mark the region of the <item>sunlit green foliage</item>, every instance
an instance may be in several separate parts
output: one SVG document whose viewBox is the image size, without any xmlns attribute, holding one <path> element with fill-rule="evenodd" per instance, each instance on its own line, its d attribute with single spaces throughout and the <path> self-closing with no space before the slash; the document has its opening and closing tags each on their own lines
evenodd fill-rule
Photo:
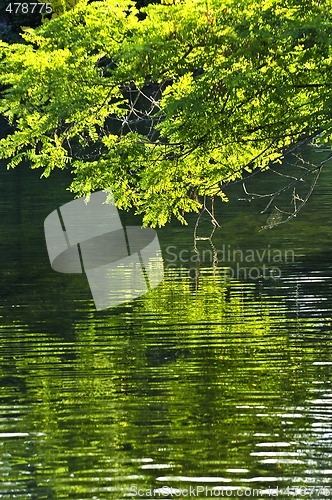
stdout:
<svg viewBox="0 0 332 500">
<path fill-rule="evenodd" d="M 28 158 L 33 168 L 41 167 L 45 176 L 55 168 L 70 168 L 75 175 L 70 189 L 78 195 L 85 195 L 97 189 L 111 189 L 120 208 L 135 208 L 137 213 L 144 213 L 144 224 L 163 225 L 174 215 L 184 223 L 184 213 L 200 210 L 199 196 L 223 196 L 222 188 L 224 184 L 255 168 L 266 169 L 271 162 L 279 162 L 285 149 L 301 137 L 318 132 L 328 135 L 331 128 L 331 38 L 332 28 L 331 1 L 268 0 L 264 1 L 224 0 L 185 0 L 168 5 L 150 5 L 145 9 L 146 17 L 141 21 L 134 3 L 129 0 L 107 0 L 88 4 L 82 1 L 72 10 L 46 23 L 36 30 L 28 29 L 24 33 L 25 44 L 1 45 L 0 82 L 4 87 L 0 110 L 13 125 L 12 133 L 0 142 L 0 157 L 9 158 L 12 168 Z M 144 104 L 128 105 L 139 88 L 145 93 Z M 145 130 L 135 125 L 135 118 L 147 126 Z M 152 93 L 160 84 L 161 92 Z"/>
<path fill-rule="evenodd" d="M 51 2 L 52 6 L 53 13 L 52 18 L 57 17 L 62 14 L 69 11 L 70 10 L 80 1 L 78 0 L 54 0 Z"/>
</svg>

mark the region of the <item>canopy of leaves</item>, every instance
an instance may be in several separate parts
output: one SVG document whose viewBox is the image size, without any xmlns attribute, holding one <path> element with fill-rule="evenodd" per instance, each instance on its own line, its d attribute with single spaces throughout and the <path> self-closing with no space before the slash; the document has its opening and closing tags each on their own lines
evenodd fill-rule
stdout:
<svg viewBox="0 0 332 500">
<path fill-rule="evenodd" d="M 200 196 L 223 196 L 223 185 L 256 168 L 264 169 L 274 162 L 280 162 L 286 149 L 305 135 L 322 133 L 325 138 L 331 131 L 332 105 L 331 80 L 332 0 L 319 1 L 303 0 L 185 0 L 167 5 L 150 5 L 143 9 L 147 17 L 141 20 L 133 1 L 127 0 L 105 0 L 88 4 L 83 0 L 73 9 L 35 29 L 25 29 L 24 43 L 9 45 L 1 41 L 0 80 L 2 87 L 0 111 L 12 125 L 11 131 L 0 143 L 0 157 L 9 159 L 9 166 L 14 167 L 26 160 L 47 175 L 55 168 L 70 168 L 73 173 L 72 191 L 80 197 L 99 189 L 111 189 L 118 207 L 144 214 L 143 223 L 161 227 L 174 216 L 185 223 L 184 213 L 200 210 Z"/>
</svg>

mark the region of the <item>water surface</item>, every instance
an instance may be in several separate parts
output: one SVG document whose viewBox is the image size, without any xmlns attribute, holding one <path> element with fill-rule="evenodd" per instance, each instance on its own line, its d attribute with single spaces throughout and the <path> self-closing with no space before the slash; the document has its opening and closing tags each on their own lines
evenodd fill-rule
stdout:
<svg viewBox="0 0 332 500">
<path fill-rule="evenodd" d="M 297 219 L 268 231 L 259 231 L 269 215 L 260 214 L 264 202 L 237 200 L 242 195 L 239 185 L 229 190 L 230 204 L 216 204 L 216 216 L 222 227 L 212 239 L 219 261 L 208 241 L 199 241 L 200 264 L 193 249 L 193 216 L 187 229 L 176 223 L 158 232 L 166 266 L 164 282 L 146 295 L 114 309 L 96 312 L 85 276 L 59 274 L 50 269 L 43 232 L 43 221 L 52 210 L 72 199 L 66 190 L 68 175 L 59 171 L 50 179 L 39 179 L 37 172 L 23 169 L 1 173 L 0 226 L 1 241 L 0 374 L 0 499 L 66 499 L 187 498 L 186 492 L 204 499 L 227 492 L 237 498 L 245 493 L 262 499 L 277 493 L 280 498 L 329 498 L 332 473 L 331 304 L 332 269 L 330 256 L 332 207 L 330 194 L 331 174 L 326 168 L 310 201 Z M 263 265 L 280 269 L 280 277 L 261 276 Z M 212 229 L 208 218 L 200 226 L 200 235 L 207 236 Z M 130 214 L 120 214 L 125 222 L 138 224 Z M 274 181 L 261 179 L 264 186 Z"/>
</svg>

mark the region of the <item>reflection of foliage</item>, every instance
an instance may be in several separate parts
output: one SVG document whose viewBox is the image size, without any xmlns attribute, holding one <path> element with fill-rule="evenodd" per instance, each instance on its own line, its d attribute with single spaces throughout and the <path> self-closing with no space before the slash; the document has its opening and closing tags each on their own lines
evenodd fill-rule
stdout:
<svg viewBox="0 0 332 500">
<path fill-rule="evenodd" d="M 264 169 L 281 161 L 286 150 L 301 139 L 322 132 L 325 140 L 331 128 L 330 55 L 331 1 L 302 3 L 298 0 L 260 2 L 211 0 L 208 7 L 205 0 L 188 0 L 168 5 L 150 5 L 145 9 L 146 17 L 141 21 L 134 3 L 127 0 L 106 0 L 89 4 L 81 2 L 72 10 L 34 30 L 27 30 L 24 35 L 25 45 L 2 45 L 0 76 L 3 90 L 0 110 L 15 126 L 14 132 L 1 142 L 1 154 L 13 167 L 27 159 L 47 175 L 55 168 L 71 168 L 76 176 L 70 188 L 80 196 L 101 188 L 112 188 L 118 206 L 125 209 L 133 207 L 144 216 L 144 224 L 163 225 L 174 216 L 184 223 L 186 213 L 200 210 L 203 196 L 227 198 L 223 193 L 225 185 L 256 169 Z"/>
<path fill-rule="evenodd" d="M 278 433 L 282 442 L 284 429 L 280 412 L 301 405 L 307 396 L 304 387 L 316 376 L 314 371 L 303 370 L 304 362 L 315 356 L 314 349 L 296 350 L 290 355 L 288 330 L 280 331 L 280 324 L 302 328 L 286 318 L 284 304 L 279 299 L 277 308 L 255 297 L 253 285 L 242 286 L 235 281 L 229 284 L 202 269 L 198 288 L 193 290 L 192 280 L 185 278 L 176 270 L 171 270 L 162 285 L 143 298 L 109 312 L 97 313 L 87 308 L 72 318 L 71 330 L 76 334 L 65 340 L 59 340 L 58 335 L 37 335 L 26 325 L 16 322 L 17 332 L 24 332 L 25 339 L 19 335 L 12 342 L 13 373 L 24 382 L 15 394 L 15 405 L 38 400 L 20 423 L 20 432 L 30 432 L 27 441 L 7 440 L 3 445 L 3 457 L 26 456 L 25 462 L 20 461 L 20 469 L 27 470 L 31 488 L 48 498 L 85 497 L 94 489 L 101 492 L 110 487 L 127 488 L 133 483 L 132 476 L 138 474 L 137 482 L 143 486 L 154 485 L 152 471 L 139 469 L 146 459 L 171 466 L 172 473 L 194 475 L 204 466 L 204 473 L 225 476 L 225 468 L 252 468 L 253 459 L 250 455 L 255 444 L 261 442 L 261 432 L 273 436 Z M 306 423 L 300 419 L 292 424 L 303 434 Z M 16 480 L 17 466 L 9 472 L 9 480 Z M 259 404 L 263 394 L 265 398 L 263 411 Z M 70 320 L 70 312 L 65 310 L 66 322 Z M 213 472 L 205 469 L 213 463 Z M 116 490 L 116 499 L 122 495 Z"/>
<path fill-rule="evenodd" d="M 311 260 L 291 270 L 291 280 L 283 290 L 225 281 L 203 268 L 197 282 L 182 271 L 170 270 L 163 284 L 144 297 L 118 308 L 98 313 L 94 310 L 90 292 L 83 277 L 55 273 L 50 268 L 43 236 L 42 221 L 52 210 L 71 199 L 64 189 L 67 173 L 57 172 L 52 178 L 39 180 L 37 171 L 3 171 L 0 192 L 2 198 L 0 228 L 4 236 L 0 250 L 2 292 L 9 292 L 1 301 L 0 354 L 0 407 L 1 433 L 13 434 L 9 437 L 0 436 L 1 468 L 6 481 L 0 482 L 0 493 L 6 497 L 61 499 L 122 498 L 132 484 L 153 488 L 167 483 L 155 481 L 156 475 L 213 476 L 232 477 L 228 469 L 248 469 L 233 476 L 233 483 L 248 486 L 248 478 L 273 475 L 284 478 L 315 477 L 321 482 L 321 470 L 330 468 L 329 434 L 312 425 L 319 420 L 315 394 L 321 399 L 321 410 L 325 423 L 329 423 L 323 397 L 324 389 L 330 390 L 331 365 L 321 366 L 317 362 L 330 361 L 331 343 L 331 322 L 323 329 L 331 303 L 329 281 L 321 281 L 316 271 L 329 260 L 330 250 L 324 255 L 314 253 L 315 269 Z M 231 226 L 215 233 L 217 249 L 230 242 L 234 248 L 255 243 L 260 247 L 298 244 L 309 257 L 311 246 L 328 244 L 328 219 L 325 226 L 302 220 L 292 241 L 288 233 L 280 242 L 280 234 L 287 228 L 280 225 L 280 233 L 259 233 L 254 242 L 252 225 L 245 233 L 245 211 L 229 204 Z M 191 232 L 175 225 L 158 232 L 165 246 L 174 243 L 178 250 L 191 248 Z M 258 447 L 261 442 L 290 440 L 289 448 Z M 299 320 L 290 308 L 296 292 L 301 306 Z M 325 179 L 324 189 L 330 207 L 330 176 Z M 262 463 L 265 451 L 271 453 L 275 463 Z M 209 227 L 202 222 L 202 234 L 208 234 Z M 136 223 L 127 213 L 127 225 Z M 292 453 L 301 455 L 298 464 Z M 197 249 L 207 248 L 200 241 Z"/>
</svg>

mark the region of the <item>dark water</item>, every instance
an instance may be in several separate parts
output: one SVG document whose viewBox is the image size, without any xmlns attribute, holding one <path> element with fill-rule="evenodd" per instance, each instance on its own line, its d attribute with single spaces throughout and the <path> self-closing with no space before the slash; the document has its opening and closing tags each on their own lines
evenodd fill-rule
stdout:
<svg viewBox="0 0 332 500">
<path fill-rule="evenodd" d="M 0 228 L 1 241 L 0 378 L 0 499 L 31 499 L 207 498 L 221 496 L 267 498 L 330 498 L 332 478 L 332 353 L 331 183 L 332 173 L 326 168 L 309 203 L 294 221 L 267 231 L 259 231 L 269 215 L 259 215 L 265 203 L 236 200 L 241 195 L 239 186 L 230 189 L 230 203 L 216 205 L 216 215 L 222 227 L 214 234 L 214 250 L 205 239 L 197 242 L 201 261 L 198 265 L 192 239 L 194 216 L 186 229 L 175 223 L 158 232 L 166 267 L 164 282 L 152 291 L 134 301 L 109 310 L 96 312 L 85 277 L 55 273 L 49 265 L 43 231 L 44 217 L 72 197 L 66 190 L 68 175 L 60 172 L 46 180 L 27 170 L 1 171 Z M 200 235 L 206 237 L 212 229 L 207 218 L 199 227 Z M 271 185 L 274 181 L 267 176 L 258 180 L 258 185 Z M 125 221 L 133 222 L 132 216 L 121 214 Z"/>
</svg>

